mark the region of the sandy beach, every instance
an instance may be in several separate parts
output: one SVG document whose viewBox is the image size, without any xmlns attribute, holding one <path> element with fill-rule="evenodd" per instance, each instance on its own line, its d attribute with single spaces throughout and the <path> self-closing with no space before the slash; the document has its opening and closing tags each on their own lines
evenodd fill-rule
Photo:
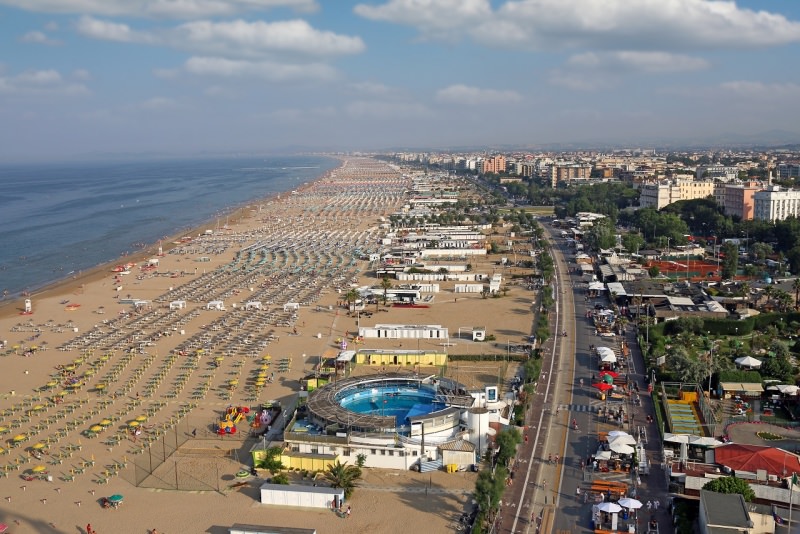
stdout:
<svg viewBox="0 0 800 534">
<path fill-rule="evenodd" d="M 106 265 L 32 296 L 33 314 L 22 315 L 22 300 L 0 307 L 0 364 L 3 370 L 0 386 L 0 440 L 0 519 L 11 533 L 85 533 L 88 522 L 99 533 L 224 533 L 234 524 L 316 528 L 319 533 L 424 531 L 445 532 L 469 502 L 475 479 L 473 473 L 417 473 L 367 469 L 351 501 L 352 517 L 341 520 L 330 511 L 262 506 L 258 501 L 258 480 L 236 485 L 235 472 L 250 463 L 247 452 L 256 441 L 246 438 L 247 429 L 235 436 L 216 436 L 217 423 L 228 405 L 258 406 L 271 401 L 291 406 L 301 378 L 312 371 L 322 355 L 335 354 L 341 339 L 352 338 L 358 323 L 442 324 L 455 333 L 459 327 L 484 326 L 497 342 L 481 343 L 458 339 L 447 349 L 454 354 L 495 353 L 497 362 L 479 364 L 453 363 L 447 371 L 472 388 L 504 381 L 514 370 L 504 359 L 510 344 L 522 343 L 532 330 L 531 304 L 535 293 L 512 283 L 506 296 L 486 299 L 477 294 L 454 294 L 453 283 L 443 282 L 431 308 L 388 308 L 369 317 L 350 317 L 342 304 L 346 292 L 354 286 L 379 284 L 367 255 L 380 251 L 381 222 L 405 203 L 409 180 L 396 170 L 376 160 L 352 158 L 306 187 L 239 209 L 223 230 L 206 235 L 204 225 L 162 244 L 162 255 L 155 247 L 119 262 L 126 274 Z M 169 459 L 153 476 L 191 478 L 195 482 L 193 491 L 167 490 L 141 484 L 142 467 L 156 453 Z M 491 257 L 472 262 L 474 271 L 491 275 L 498 268 Z M 369 340 L 351 348 L 398 348 L 398 342 Z M 102 509 L 101 498 L 117 494 L 125 498 L 118 508 Z M 165 436 L 180 442 L 177 455 L 162 450 Z M 407 349 L 442 349 L 431 342 L 416 341 Z M 280 433 L 272 433 L 273 445 L 281 445 Z"/>
</svg>

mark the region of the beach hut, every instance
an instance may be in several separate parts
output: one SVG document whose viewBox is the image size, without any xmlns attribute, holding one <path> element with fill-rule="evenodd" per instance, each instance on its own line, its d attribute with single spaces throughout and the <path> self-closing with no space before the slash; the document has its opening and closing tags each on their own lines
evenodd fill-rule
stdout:
<svg viewBox="0 0 800 534">
<path fill-rule="evenodd" d="M 170 302 L 169 307 L 170 310 L 178 310 L 185 309 L 187 305 L 186 301 L 184 300 L 178 300 Z"/>
<path fill-rule="evenodd" d="M 245 303 L 245 310 L 260 310 L 262 307 L 262 303 L 259 301 L 249 301 Z"/>
<path fill-rule="evenodd" d="M 283 310 L 285 312 L 291 311 L 295 311 L 299 310 L 300 304 L 296 302 L 289 302 L 285 304 L 284 303 Z"/>
<path fill-rule="evenodd" d="M 215 301 L 211 301 L 206 305 L 206 309 L 208 310 L 225 311 L 225 307 L 223 301 L 217 300 L 213 300 Z"/>
<path fill-rule="evenodd" d="M 154 267 L 159 265 L 159 261 L 161 261 L 157 258 L 152 258 L 147 261 L 148 266 L 152 266 Z"/>
</svg>

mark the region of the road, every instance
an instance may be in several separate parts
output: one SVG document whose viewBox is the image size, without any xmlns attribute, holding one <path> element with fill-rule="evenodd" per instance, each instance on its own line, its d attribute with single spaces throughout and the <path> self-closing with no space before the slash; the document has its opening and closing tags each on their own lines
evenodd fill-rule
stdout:
<svg viewBox="0 0 800 534">
<path fill-rule="evenodd" d="M 599 420 L 596 409 L 602 404 L 591 384 L 597 366 L 589 346 L 603 343 L 584 314 L 595 302 L 584 300 L 585 288 L 578 274 L 571 274 L 568 269 L 566 242 L 555 235 L 549 227 L 550 234 L 556 273 L 553 281 L 555 309 L 550 315 L 552 333 L 567 332 L 567 338 L 555 334 L 543 346 L 543 369 L 533 402 L 526 416 L 526 439 L 520 447 L 514 469 L 513 485 L 505 492 L 495 532 L 504 533 L 548 533 L 567 534 L 590 531 L 591 508 L 575 491 L 580 486 L 584 494 L 594 474 L 580 469 L 580 463 L 597 449 L 597 432 L 619 428 Z M 651 397 L 642 392 L 640 405 L 625 404 L 624 409 L 631 415 L 630 424 L 623 429 L 633 433 L 643 426 L 643 433 L 651 438 L 645 446 L 652 465 L 650 477 L 643 477 L 635 491 L 642 501 L 659 498 L 663 501 L 666 485 L 660 470 L 660 449 L 656 426 L 645 423 L 646 415 L 654 413 Z M 632 349 L 628 367 L 630 379 L 643 387 L 645 366 L 632 329 L 624 339 Z M 663 506 L 657 518 L 663 525 L 660 532 L 668 532 L 669 518 Z M 579 430 L 572 429 L 570 423 L 574 419 Z M 621 479 L 627 482 L 633 482 L 629 475 Z M 554 462 L 557 454 L 561 461 Z"/>
</svg>

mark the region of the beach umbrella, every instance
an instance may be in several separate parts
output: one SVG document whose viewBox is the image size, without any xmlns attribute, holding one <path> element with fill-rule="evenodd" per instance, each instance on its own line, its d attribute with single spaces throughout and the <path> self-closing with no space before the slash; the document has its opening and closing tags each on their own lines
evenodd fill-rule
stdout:
<svg viewBox="0 0 800 534">
<path fill-rule="evenodd" d="M 27 435 L 25 434 L 19 434 L 15 436 L 12 439 L 13 442 L 21 442 L 26 440 L 27 439 Z"/>
<path fill-rule="evenodd" d="M 46 446 L 46 444 L 41 442 L 38 442 L 32 446 L 33 449 L 38 450 L 44 449 Z"/>
<path fill-rule="evenodd" d="M 624 497 L 626 498 L 620 498 L 617 504 L 625 508 L 630 509 L 638 509 L 642 507 L 642 503 L 636 499 Z"/>
<path fill-rule="evenodd" d="M 619 373 L 609 370 L 604 370 L 600 372 L 600 375 L 601 377 L 606 375 L 616 378 L 619 376 Z"/>
<path fill-rule="evenodd" d="M 44 410 L 44 406 L 42 405 L 37 405 L 33 407 L 33 411 L 39 411 Z"/>
<path fill-rule="evenodd" d="M 688 443 L 690 436 L 687 434 L 678 434 L 666 433 L 664 436 L 663 441 L 667 442 L 676 443 Z"/>
<path fill-rule="evenodd" d="M 148 418 L 144 415 L 140 415 L 135 418 L 135 421 L 137 421 L 141 423 L 144 422 L 146 422 Z"/>
<path fill-rule="evenodd" d="M 141 424 L 137 421 L 133 420 L 128 423 L 128 426 L 134 428 L 140 425 Z"/>
<path fill-rule="evenodd" d="M 594 387 L 604 392 L 613 389 L 613 385 L 608 383 L 602 382 L 598 383 L 593 384 L 593 388 Z"/>
<path fill-rule="evenodd" d="M 611 502 L 603 502 L 598 505 L 598 510 L 605 512 L 612 513 L 617 513 L 621 511 L 621 506 L 615 503 Z"/>
<path fill-rule="evenodd" d="M 103 427 L 99 425 L 92 425 L 89 430 L 96 433 L 101 432 L 103 429 Z"/>
<path fill-rule="evenodd" d="M 113 422 L 109 419 L 102 419 L 99 424 L 102 426 L 106 427 L 111 425 L 112 423 Z"/>
<path fill-rule="evenodd" d="M 603 374 L 602 381 L 608 384 L 613 384 L 614 378 L 614 377 L 608 374 L 604 375 Z"/>
<path fill-rule="evenodd" d="M 109 502 L 116 503 L 122 502 L 124 498 L 123 495 L 119 494 L 115 494 L 108 497 Z"/>
<path fill-rule="evenodd" d="M 37 465 L 31 469 L 32 472 L 37 473 L 41 473 L 47 470 L 47 468 L 43 465 Z"/>
<path fill-rule="evenodd" d="M 629 435 L 618 435 L 620 436 L 609 437 L 609 443 L 616 443 L 628 445 L 636 445 L 636 440 L 633 436 Z"/>
<path fill-rule="evenodd" d="M 634 448 L 624 443 L 610 442 L 609 447 L 612 451 L 619 454 L 623 454 L 628 455 L 634 453 Z"/>
<path fill-rule="evenodd" d="M 4 426 L 0 426 L 0 434 L 4 434 L 8 432 L 9 432 L 9 430 L 8 428 Z"/>
</svg>

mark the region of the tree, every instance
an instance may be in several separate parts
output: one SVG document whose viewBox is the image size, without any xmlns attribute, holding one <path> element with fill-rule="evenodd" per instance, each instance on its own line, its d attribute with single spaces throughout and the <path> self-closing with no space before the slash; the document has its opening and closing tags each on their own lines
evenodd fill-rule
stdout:
<svg viewBox="0 0 800 534">
<path fill-rule="evenodd" d="M 637 233 L 628 233 L 622 236 L 622 243 L 626 250 L 630 253 L 638 253 L 644 243 L 642 236 Z"/>
<path fill-rule="evenodd" d="M 660 268 L 656 265 L 653 265 L 648 268 L 648 273 L 651 278 L 655 278 L 659 276 L 660 272 Z"/>
<path fill-rule="evenodd" d="M 333 464 L 328 464 L 324 475 L 326 480 L 330 483 L 332 488 L 339 488 L 344 490 L 345 498 L 349 498 L 356 487 L 356 483 L 362 474 L 361 469 L 336 460 Z"/>
<path fill-rule="evenodd" d="M 795 278 L 792 284 L 792 289 L 795 291 L 794 304 L 795 309 L 799 309 L 797 308 L 800 307 L 800 278 Z"/>
<path fill-rule="evenodd" d="M 755 497 L 755 493 L 748 483 L 744 480 L 731 476 L 726 477 L 720 477 L 707 482 L 702 489 L 709 491 L 726 494 L 741 494 L 746 502 L 751 502 Z"/>
<path fill-rule="evenodd" d="M 724 256 L 721 269 L 723 279 L 732 279 L 736 275 L 738 268 L 738 248 L 736 244 L 728 242 L 721 247 L 721 252 Z"/>
<path fill-rule="evenodd" d="M 762 376 L 777 379 L 783 382 L 790 382 L 793 376 L 791 363 L 786 354 L 780 354 L 765 359 L 761 368 L 761 372 Z"/>
<path fill-rule="evenodd" d="M 282 451 L 282 447 L 272 447 L 267 449 L 265 457 L 259 461 L 255 467 L 269 470 L 271 474 L 275 475 L 279 471 L 283 469 L 283 466 L 280 458 Z"/>
<path fill-rule="evenodd" d="M 352 310 L 354 303 L 358 300 L 360 296 L 359 292 L 355 289 L 350 289 L 345 295 L 345 300 L 348 305 L 348 309 Z"/>
<path fill-rule="evenodd" d="M 381 287 L 383 290 L 383 302 L 384 306 L 386 305 L 388 296 L 387 294 L 388 290 L 392 287 L 392 284 L 390 280 L 387 276 L 384 276 L 381 281 Z"/>
</svg>

